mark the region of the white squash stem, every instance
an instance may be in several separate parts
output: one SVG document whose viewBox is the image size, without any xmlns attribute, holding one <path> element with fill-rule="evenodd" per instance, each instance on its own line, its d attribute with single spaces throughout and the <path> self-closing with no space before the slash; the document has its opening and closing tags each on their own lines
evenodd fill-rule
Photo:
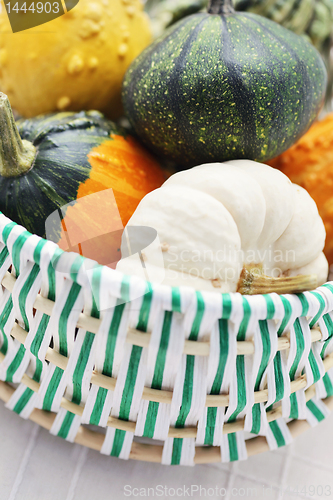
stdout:
<svg viewBox="0 0 333 500">
<path fill-rule="evenodd" d="M 305 291 L 312 290 L 317 287 L 317 275 L 305 275 L 291 276 L 287 277 L 283 276 L 276 278 L 267 276 L 262 273 L 262 265 L 244 265 L 238 284 L 236 291 L 244 295 L 251 295 L 271 293 L 283 294 L 286 293 L 301 293 Z"/>
</svg>

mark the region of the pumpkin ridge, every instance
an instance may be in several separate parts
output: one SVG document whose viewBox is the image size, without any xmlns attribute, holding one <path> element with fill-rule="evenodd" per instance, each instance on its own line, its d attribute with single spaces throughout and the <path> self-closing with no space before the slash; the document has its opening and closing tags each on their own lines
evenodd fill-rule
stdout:
<svg viewBox="0 0 333 500">
<path fill-rule="evenodd" d="M 168 46 L 168 41 L 170 37 L 175 37 L 181 34 L 183 28 L 188 30 L 187 36 L 191 37 L 192 33 L 191 25 L 189 21 L 192 19 L 197 22 L 197 26 L 210 17 L 206 12 L 201 14 L 195 14 L 181 20 L 177 23 L 170 27 L 170 35 L 161 35 L 161 42 L 158 38 L 155 43 L 158 46 L 162 45 Z M 125 93 L 132 93 L 136 81 L 140 81 L 143 86 L 141 69 L 137 63 L 145 56 L 145 62 L 150 61 L 156 50 L 155 47 L 150 46 L 143 51 L 130 67 L 127 73 L 132 75 L 131 81 L 129 85 L 124 84 L 123 93 L 123 101 Z M 135 102 L 131 102 L 128 114 L 138 116 L 140 112 L 138 108 L 136 107 Z M 172 102 L 177 100 L 171 96 L 171 92 L 167 97 L 167 105 L 169 108 L 173 105 L 175 109 L 180 107 L 180 103 L 172 104 Z M 160 99 L 154 95 L 151 101 L 154 105 Z M 165 63 L 158 62 L 162 72 L 164 72 Z M 148 141 L 146 141 L 144 137 L 140 137 L 144 144 L 149 145 Z M 170 70 L 169 75 L 171 81 L 173 73 Z M 190 127 L 187 122 L 183 127 Z M 179 120 L 176 127 L 180 127 L 180 121 Z M 184 51 L 182 51 L 179 57 L 180 59 Z M 183 97 L 180 91 L 179 93 L 180 97 Z M 173 91 L 175 91 L 175 86 L 173 86 Z M 154 146 L 150 148 L 154 151 Z M 149 68 L 147 68 L 148 72 L 149 74 Z"/>
<path fill-rule="evenodd" d="M 261 16 L 257 16 L 250 13 L 243 12 L 242 16 L 249 19 L 256 24 L 266 31 L 268 31 L 272 37 L 279 41 L 283 46 L 287 42 L 277 34 L 275 30 L 273 32 L 271 24 L 274 23 L 274 28 L 276 23 L 268 19 Z M 289 53 L 293 54 L 294 58 L 298 60 L 300 60 L 299 56 L 292 47 L 288 48 Z M 262 17 L 263 22 L 259 22 L 262 21 L 257 18 L 261 18 Z M 301 61 L 300 61 L 303 66 L 305 62 Z M 277 26 L 279 26 L 278 23 Z"/>
<path fill-rule="evenodd" d="M 271 36 L 277 40 L 282 44 L 285 44 L 285 40 L 279 36 L 276 32 L 272 31 L 269 25 L 270 23 L 265 24 L 265 23 L 266 22 L 262 23 L 256 18 L 254 18 L 246 13 L 245 12 L 244 16 L 250 18 L 252 22 L 253 22 L 270 33 Z M 289 51 L 297 61 L 302 69 L 306 68 L 305 67 L 304 61 L 302 61 L 296 51 L 291 48 L 293 47 L 289 47 Z M 304 74 L 305 73 L 307 81 L 307 87 L 310 87 L 310 82 L 308 73 L 305 70 Z M 302 98 L 302 102 L 306 102 L 305 95 L 303 95 Z M 303 87 L 303 91 L 304 93 L 304 89 Z"/>
<path fill-rule="evenodd" d="M 237 20 L 243 25 L 245 29 L 252 33 L 254 37 L 257 34 L 253 27 L 249 24 L 244 22 L 244 17 L 247 18 L 247 16 L 242 13 L 241 14 L 243 15 L 238 15 L 238 16 Z M 269 48 L 262 44 L 260 48 L 260 50 L 265 50 L 265 54 L 278 63 L 280 62 L 280 61 L 276 54 L 272 54 L 269 50 Z M 271 62 L 272 61 L 268 61 L 266 64 L 271 68 L 273 68 L 274 67 Z M 271 76 L 277 83 L 277 79 L 273 72 L 272 74 L 271 72 Z"/>
<path fill-rule="evenodd" d="M 272 53 L 266 45 L 262 44 L 261 43 L 260 50 L 262 51 L 264 50 L 266 55 L 271 59 L 267 61 L 267 65 L 271 71 L 270 72 L 270 78 L 273 79 L 276 84 L 277 85 L 281 84 L 274 73 L 273 68 L 274 70 L 274 64 L 270 61 L 273 60 L 277 63 L 275 64 L 280 64 L 280 60 L 276 54 Z M 239 22 L 245 27 L 243 28 L 247 30 L 253 34 L 253 38 L 257 34 L 254 29 L 249 23 L 245 23 L 243 18 L 248 16 L 239 15 L 238 18 L 238 22 Z"/>
<path fill-rule="evenodd" d="M 309 77 L 309 73 L 306 71 L 302 71 L 303 75 L 303 79 L 304 85 L 300 87 L 302 94 L 300 97 L 300 101 L 303 105 L 303 109 L 302 116 L 303 114 L 302 124 L 306 124 L 307 120 L 305 120 L 305 115 L 307 111 L 310 112 L 310 103 L 307 97 L 307 90 L 311 88 L 312 84 Z M 302 61 L 296 51 L 291 48 L 290 47 L 289 51 L 293 56 L 299 65 L 300 69 L 304 69 L 306 64 Z M 298 140 L 298 138 L 304 134 L 310 127 L 317 114 L 316 111 L 313 115 L 312 121 L 309 123 L 307 129 L 303 132 L 294 137 L 294 142 Z M 285 43 L 276 32 L 274 34 L 270 28 L 266 28 L 280 43 Z M 259 25 L 264 26 L 258 20 L 254 21 Z"/>
<path fill-rule="evenodd" d="M 243 123 L 246 124 L 246 132 L 243 137 L 243 150 L 244 158 L 248 157 L 247 148 L 255 143 L 257 138 L 256 122 L 253 109 L 251 103 L 253 97 L 244 84 L 242 77 L 239 77 L 239 72 L 237 69 L 237 62 L 234 57 L 234 46 L 228 30 L 228 18 L 221 16 L 222 24 L 224 29 L 222 29 L 222 44 L 221 51 L 224 55 L 226 61 L 226 65 L 228 76 L 228 84 L 234 99 L 235 106 L 240 117 Z"/>
<path fill-rule="evenodd" d="M 163 45 L 171 37 L 180 33 L 182 29 L 188 22 L 188 18 L 184 18 L 179 21 L 174 25 L 170 26 L 171 27 L 154 42 L 158 47 L 163 41 Z M 140 78 L 141 72 L 138 66 L 137 62 L 141 57 L 145 56 L 150 58 L 154 51 L 150 45 L 133 61 L 127 72 L 128 75 L 130 73 L 135 76 L 132 80 L 132 84 L 129 84 L 132 86 L 134 81 Z M 136 113 L 136 111 L 133 105 L 132 113 Z M 124 93 L 124 89 L 123 88 L 122 97 Z M 126 88 L 126 84 L 124 84 L 124 88 Z M 188 17 L 194 17 L 193 15 Z M 168 30 L 170 32 L 168 35 Z"/>
<path fill-rule="evenodd" d="M 186 71 L 183 65 L 182 70 L 185 72 L 178 75 L 176 71 L 176 85 L 174 85 L 175 81 L 174 73 L 170 75 L 172 80 L 173 86 L 173 91 L 175 92 L 175 96 L 170 98 L 169 105 L 171 112 L 178 116 L 182 116 L 181 111 L 184 105 L 183 86 L 184 74 Z M 178 60 L 184 60 L 184 56 L 185 56 L 190 52 L 193 42 L 197 36 L 200 31 L 200 27 L 207 21 L 207 15 L 204 18 L 200 20 L 193 30 L 192 29 L 188 38 L 184 44 L 183 49 L 180 54 L 175 60 L 175 66 Z M 185 122 L 183 118 L 179 120 L 177 125 L 180 137 L 182 139 L 185 131 L 189 129 L 189 124 Z"/>
<path fill-rule="evenodd" d="M 298 140 L 310 127 L 315 119 L 320 108 L 320 107 L 312 112 L 312 118 L 310 121 L 305 119 L 306 115 L 311 113 L 311 103 L 307 96 L 308 90 L 312 91 L 313 85 L 309 77 L 309 73 L 306 71 L 299 71 L 303 74 L 302 85 L 298 87 L 298 90 L 302 92 L 299 99 L 303 106 L 301 111 L 298 116 L 301 116 L 302 120 L 302 127 L 307 123 L 308 127 L 300 133 L 293 136 L 294 138 L 288 147 Z M 287 42 L 275 31 L 271 30 L 271 25 L 273 22 L 265 18 L 262 18 L 262 22 L 257 18 L 260 17 L 249 13 L 242 13 L 243 16 L 249 19 L 256 24 L 262 29 L 269 32 L 270 36 L 277 40 L 280 44 L 285 45 Z M 289 52 L 297 62 L 299 68 L 295 69 L 295 72 L 305 68 L 305 63 L 300 58 L 296 51 L 289 46 Z M 322 86 L 325 88 L 326 84 Z M 324 99 L 324 92 L 323 97 L 322 102 Z M 311 48 L 315 49 L 308 44 Z M 324 65 L 321 59 L 322 65 Z"/>
<path fill-rule="evenodd" d="M 285 83 L 279 81 L 274 71 L 275 65 L 280 65 L 281 61 L 279 57 L 269 49 L 269 47 L 262 43 L 259 48 L 256 42 L 256 46 L 260 51 L 264 51 L 267 56 L 266 65 L 268 69 L 270 77 L 270 81 L 275 83 L 271 86 L 276 89 L 276 88 L 285 89 Z M 257 33 L 254 28 L 250 23 L 246 22 L 244 18 L 249 19 L 242 11 L 241 15 L 238 15 L 237 20 L 248 32 L 252 33 L 253 37 L 253 43 L 255 43 L 255 37 Z M 265 119 L 265 127 L 267 122 L 272 122 L 274 119 L 274 114 L 273 110 L 267 107 L 264 112 L 263 119 Z M 267 138 L 267 142 L 271 148 L 274 142 L 270 133 Z M 263 123 L 258 122 L 258 126 Z M 275 61 L 275 64 L 271 61 Z M 255 24 L 259 25 L 258 23 Z"/>
<path fill-rule="evenodd" d="M 159 43 L 163 42 L 163 44 L 176 34 L 179 34 L 184 26 L 187 24 L 190 18 L 199 18 L 198 14 L 193 14 L 182 19 L 181 19 L 167 29 L 166 33 L 164 33 L 154 42 Z M 146 52 L 151 52 L 151 46 L 149 46 L 138 56 L 141 57 Z M 201 17 L 206 18 L 207 14 L 204 12 L 199 14 Z M 167 32 L 170 31 L 170 33 Z"/>
</svg>

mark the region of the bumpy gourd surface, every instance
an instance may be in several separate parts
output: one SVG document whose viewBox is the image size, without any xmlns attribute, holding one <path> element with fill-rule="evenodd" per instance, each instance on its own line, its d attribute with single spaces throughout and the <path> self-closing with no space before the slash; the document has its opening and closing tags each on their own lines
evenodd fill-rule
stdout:
<svg viewBox="0 0 333 500">
<path fill-rule="evenodd" d="M 129 0 L 125 2 L 121 0 L 80 0 L 77 6 L 64 15 L 41 26 L 13 34 L 4 7 L 0 16 L 0 89 L 8 95 L 12 105 L 22 116 L 31 117 L 44 113 L 68 110 L 76 111 L 98 109 L 114 119 L 121 113 L 121 85 L 126 70 L 131 62 L 151 41 L 151 33 L 149 20 L 146 14 L 142 12 L 143 6 L 140 0 Z"/>
<path fill-rule="evenodd" d="M 273 167 L 281 169 L 292 181 L 300 185 L 306 189 L 316 202 L 320 214 L 324 222 L 327 235 L 325 246 L 325 252 L 330 264 L 333 264 L 333 199 L 332 195 L 333 177 L 333 114 L 331 113 L 325 117 L 323 121 L 317 121 L 305 135 L 291 148 L 282 155 L 270 162 Z"/>
<path fill-rule="evenodd" d="M 155 151 L 185 165 L 241 158 L 248 158 L 261 161 L 275 156 L 289 147 L 307 130 L 319 111 L 325 93 L 326 75 L 324 65 L 318 53 L 309 43 L 278 25 L 262 17 L 246 13 L 237 13 L 225 17 L 203 13 L 188 17 L 169 29 L 165 34 L 141 54 L 132 64 L 125 77 L 123 99 L 127 115 L 141 139 Z"/>
</svg>

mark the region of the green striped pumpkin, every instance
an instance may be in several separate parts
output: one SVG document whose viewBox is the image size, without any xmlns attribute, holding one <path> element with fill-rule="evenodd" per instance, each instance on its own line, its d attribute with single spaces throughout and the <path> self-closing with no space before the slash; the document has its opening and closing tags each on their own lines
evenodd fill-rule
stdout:
<svg viewBox="0 0 333 500">
<path fill-rule="evenodd" d="M 134 61 L 126 74 L 123 87 L 123 102 L 128 119 L 141 140 L 155 152 L 184 166 L 217 161 L 246 158 L 263 162 L 280 154 L 300 138 L 314 121 L 323 103 L 327 79 L 325 67 L 319 54 L 313 46 L 302 38 L 267 19 L 250 13 L 235 13 L 229 0 L 212 0 L 207 13 L 198 13 L 183 19 L 170 28 Z"/>
</svg>

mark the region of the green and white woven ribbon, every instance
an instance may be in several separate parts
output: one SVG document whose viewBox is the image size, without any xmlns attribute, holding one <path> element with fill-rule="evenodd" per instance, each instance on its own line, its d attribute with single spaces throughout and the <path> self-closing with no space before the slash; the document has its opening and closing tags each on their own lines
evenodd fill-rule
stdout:
<svg viewBox="0 0 333 500">
<path fill-rule="evenodd" d="M 0 286 L 0 316 L 1 320 L 0 325 L 0 352 L 7 357 L 7 354 L 12 353 L 14 349 L 14 341 L 10 335 L 13 322 L 15 321 L 14 311 L 13 311 L 11 294 L 7 289 L 3 290 Z M 1 242 L 0 245 L 0 277 L 2 281 L 11 264 L 9 252 L 5 244 Z M 0 366 L 0 380 L 7 380 L 8 375 L 7 374 L 8 360 L 4 360 Z"/>
<path fill-rule="evenodd" d="M 159 318 L 155 318 L 150 326 L 152 334 L 148 352 L 146 378 L 145 386 L 150 387 L 156 390 L 169 390 L 177 384 L 177 378 L 182 361 L 185 338 L 189 330 L 189 317 L 184 318 L 181 313 L 181 309 L 186 301 L 185 293 L 181 298 L 178 289 L 176 289 L 168 295 L 169 301 L 164 303 L 164 308 L 160 312 Z M 136 435 L 164 441 L 168 438 L 172 408 L 180 397 L 174 393 L 173 396 L 172 405 L 164 403 L 160 403 L 152 401 L 141 401 L 136 428 Z M 172 305 L 179 311 L 172 311 Z M 154 302 L 150 307 L 154 309 Z M 170 332 L 174 332 L 173 336 Z"/>
<path fill-rule="evenodd" d="M 139 346 L 133 346 L 123 342 L 122 351 L 122 362 L 113 367 L 112 371 L 113 375 L 117 380 L 115 389 L 112 400 L 111 416 L 118 418 L 125 421 L 136 421 L 138 415 L 140 403 L 145 381 L 145 371 L 147 356 L 147 350 Z M 137 328 L 143 331 L 147 330 L 151 305 L 152 295 L 152 290 L 147 289 L 147 284 L 142 288 L 143 284 L 137 283 L 136 289 L 131 290 L 128 282 L 126 288 L 122 287 L 123 292 L 127 292 L 120 297 L 122 302 L 127 300 L 128 316 L 128 328 Z M 126 459 L 128 459 L 134 437 L 134 433 L 108 427 L 102 449 L 102 453 Z M 137 289 L 141 286 L 141 298 L 137 298 L 140 294 Z M 124 329 L 124 341 L 127 332 Z"/>
<path fill-rule="evenodd" d="M 229 320 L 233 312 L 233 304 L 231 295 L 227 294 L 221 297 L 221 301 L 219 305 L 219 313 L 217 321 L 213 316 L 214 323 L 212 324 L 210 342 L 211 347 L 208 362 L 207 387 L 207 394 L 216 395 L 225 393 L 227 394 L 231 384 L 231 379 L 234 374 L 234 370 L 237 354 L 237 334 L 239 321 L 235 324 Z M 204 409 L 203 414 L 198 423 L 198 444 L 220 446 L 224 443 L 223 434 L 223 426 L 225 418 L 225 407 L 209 407 Z"/>
<path fill-rule="evenodd" d="M 60 251 L 53 243 L 40 240 L 35 237 L 30 237 L 27 250 L 31 252 L 27 257 L 27 263 L 24 273 L 21 273 L 19 278 L 16 283 L 13 293 L 13 299 L 17 298 L 17 304 L 14 299 L 14 303 L 20 311 L 17 315 L 21 320 L 28 334 L 24 346 L 28 354 L 30 350 L 34 356 L 30 356 L 30 363 L 27 373 L 35 382 L 40 382 L 44 375 L 46 366 L 45 359 L 46 352 L 50 342 L 51 335 L 46 335 L 47 326 L 50 320 L 49 316 L 38 311 L 33 315 L 33 306 L 36 295 L 40 291 L 41 295 L 51 300 L 55 300 L 55 274 L 52 269 L 51 262 L 51 258 L 54 253 Z M 24 384 L 21 383 L 7 404 L 8 408 L 14 411 L 24 418 L 28 418 L 33 410 L 37 405 L 38 395 Z M 24 285 L 20 290 L 15 288 L 22 281 Z M 43 277 L 43 269 L 47 269 L 47 276 Z M 35 238 L 35 246 L 33 243 L 33 238 Z"/>
<path fill-rule="evenodd" d="M 251 387 L 256 391 L 262 390 L 265 386 L 267 377 L 268 370 L 270 370 L 277 352 L 277 325 L 275 317 L 279 317 L 279 312 L 282 313 L 280 301 L 278 296 L 267 296 L 252 298 L 254 302 L 252 308 L 256 312 L 257 320 L 253 326 L 253 337 L 255 350 L 252 360 L 252 370 Z M 254 403 L 245 416 L 245 423 L 244 430 L 251 433 L 259 435 L 266 435 L 268 428 L 268 422 L 264 403 Z"/>
<path fill-rule="evenodd" d="M 56 299 L 52 316 L 48 326 L 52 333 L 54 349 L 63 356 L 69 358 L 68 366 L 71 360 L 70 358 L 74 347 L 74 341 L 77 323 L 80 313 L 84 306 L 82 289 L 74 282 L 64 278 L 63 285 L 59 291 L 59 295 Z M 38 408 L 49 411 L 59 411 L 62 398 L 70 382 L 67 375 L 63 369 L 52 364 L 49 364 L 47 373 L 42 381 L 39 394 Z"/>
<path fill-rule="evenodd" d="M 330 413 L 327 407 L 324 403 L 324 402 L 319 399 L 315 398 L 314 398 L 309 401 L 308 401 L 306 405 L 307 409 L 307 413 L 306 418 L 309 423 L 313 428 L 315 426 L 326 418 L 329 414 Z"/>
<path fill-rule="evenodd" d="M 95 371 L 109 377 L 114 377 L 118 371 L 117 360 L 123 359 L 123 355 L 128 327 L 129 317 L 128 305 L 124 303 L 120 303 L 119 299 L 113 298 L 113 306 L 101 314 L 102 322 L 99 334 L 96 339 L 95 354 Z M 108 418 L 111 412 L 113 400 L 113 392 L 98 386 L 92 385 L 89 392 L 82 418 L 82 423 L 97 425 L 102 427 L 106 427 Z M 116 337 L 113 332 L 116 330 L 119 333 Z"/>
<path fill-rule="evenodd" d="M 196 426 L 205 406 L 209 360 L 200 356 L 182 355 L 180 359 L 180 367 L 174 385 L 173 397 L 168 425 L 177 428 L 192 427 Z M 204 294 L 197 292 L 194 301 L 184 304 L 184 298 L 182 293 L 179 309 L 180 321 L 183 315 L 184 319 L 181 329 L 186 339 L 193 341 L 204 341 L 210 333 L 213 324 L 221 310 L 221 297 L 217 297 L 216 301 L 206 308 Z M 194 465 L 195 443 L 194 439 L 170 438 L 165 441 L 163 452 L 162 463 L 176 465 Z"/>
<path fill-rule="evenodd" d="M 318 348 L 320 348 L 320 357 L 323 359 L 333 353 L 333 312 L 332 314 L 333 306 L 333 284 L 327 284 L 321 287 L 321 292 L 325 298 L 327 306 L 326 305 L 325 314 L 319 319 L 318 324 L 322 333 L 322 339 L 320 343 L 318 343 Z M 318 398 L 333 397 L 333 369 L 330 369 L 316 384 L 316 393 Z"/>
<path fill-rule="evenodd" d="M 270 448 L 272 450 L 282 447 L 291 443 L 292 439 L 290 432 L 285 420 L 281 418 L 274 421 L 269 423 L 269 424 L 266 436 L 267 441 Z"/>
<path fill-rule="evenodd" d="M 10 339 L 10 334 L 15 322 L 16 314 L 20 314 L 20 311 L 15 310 L 14 307 L 12 295 L 5 292 L 3 296 L 3 310 L 1 316 L 1 329 L 8 342 L 5 358 L 0 369 L 0 378 L 10 382 L 20 382 L 29 364 L 29 357 L 26 353 L 24 347 L 15 339 Z M 10 223 L 2 230 L 2 241 L 7 247 L 11 258 L 10 263 L 12 267 L 14 275 L 18 276 L 23 258 L 20 251 L 23 246 L 28 234 L 23 228 Z"/>
</svg>

